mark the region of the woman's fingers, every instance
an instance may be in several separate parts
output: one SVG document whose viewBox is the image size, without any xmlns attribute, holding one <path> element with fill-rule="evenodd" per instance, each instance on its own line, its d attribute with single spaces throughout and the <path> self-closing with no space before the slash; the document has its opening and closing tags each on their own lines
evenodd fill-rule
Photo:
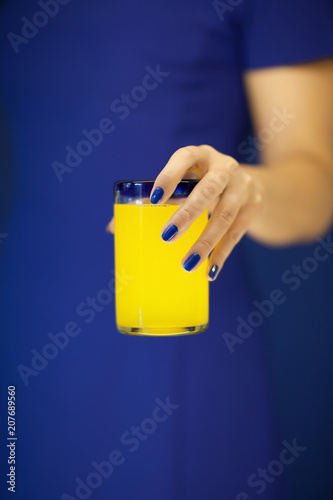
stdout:
<svg viewBox="0 0 333 500">
<path fill-rule="evenodd" d="M 216 279 L 224 264 L 227 258 L 231 253 L 234 248 L 247 231 L 252 219 L 258 215 L 262 208 L 262 196 L 258 193 L 256 193 L 250 203 L 241 208 L 229 229 L 217 244 L 209 259 L 208 266 L 207 276 L 210 281 L 212 281 Z"/>
<path fill-rule="evenodd" d="M 164 226 L 162 229 L 162 238 L 166 241 L 172 241 L 173 242 L 183 235 L 190 226 L 223 192 L 228 183 L 228 177 L 225 172 L 217 171 L 218 172 L 210 171 L 205 175 L 193 190 L 186 200 Z M 174 228 L 174 234 L 170 235 L 170 227 Z"/>
<path fill-rule="evenodd" d="M 228 186 L 223 193 L 208 222 L 204 230 L 198 239 L 184 257 L 182 261 L 182 264 L 186 271 L 194 270 L 203 262 L 214 249 L 221 239 L 227 233 L 234 222 L 247 196 L 246 190 L 235 186 Z M 198 255 L 196 264 L 188 270 L 187 260 L 194 254 Z"/>
<path fill-rule="evenodd" d="M 182 265 L 186 271 L 195 271 L 214 249 L 217 244 L 233 223 L 240 208 L 240 204 L 237 196 L 225 193 L 222 199 L 214 211 L 204 230 L 198 239 L 187 253 L 182 260 Z M 197 255 L 196 260 L 191 259 L 193 255 Z"/>
<path fill-rule="evenodd" d="M 208 208 L 213 211 L 211 217 L 206 227 L 201 235 L 184 257 L 181 263 L 187 272 L 195 271 L 210 254 L 207 279 L 214 280 L 220 271 L 226 259 L 230 254 L 235 246 L 246 232 L 252 220 L 259 212 L 262 206 L 262 199 L 251 177 L 239 165 L 235 159 L 219 152 L 210 146 L 202 145 L 200 146 L 190 146 L 177 150 L 156 179 L 151 194 L 151 202 L 155 204 L 167 202 L 182 179 L 194 177 L 201 179 L 188 197 L 162 229 L 162 237 L 164 241 L 172 243 L 184 234 L 193 222 Z"/>
<path fill-rule="evenodd" d="M 208 208 L 210 209 L 218 203 L 219 197 L 235 177 L 239 169 L 238 163 L 232 158 L 218 152 L 209 146 L 204 145 L 196 147 L 192 146 L 178 150 L 174 154 L 166 166 L 157 178 L 155 182 L 151 199 L 154 203 L 165 202 L 171 196 L 179 182 L 190 170 L 197 174 L 201 172 L 203 176 L 191 193 L 177 211 L 164 226 L 162 229 L 162 238 L 166 241 L 175 241 L 184 234 L 191 224 Z"/>
<path fill-rule="evenodd" d="M 182 261 L 183 268 L 188 272 L 195 271 L 200 264 L 210 256 L 207 275 L 208 279 L 213 280 L 217 277 L 225 261 L 241 238 L 247 231 L 252 221 L 261 210 L 263 203 L 258 187 L 254 183 L 252 177 L 243 170 L 234 158 L 220 153 L 210 146 L 202 145 L 182 148 L 176 151 L 156 179 L 151 194 L 151 200 L 153 204 L 166 203 L 173 193 L 180 181 L 186 177 L 200 179 L 190 194 L 162 229 L 162 237 L 164 241 L 172 243 L 184 234 L 193 222 L 208 208 L 211 212 L 211 216 L 203 232 L 184 257 Z M 114 220 L 112 220 L 106 229 L 114 233 Z"/>
<path fill-rule="evenodd" d="M 249 187 L 249 181 L 246 174 L 237 180 L 237 182 L 232 182 L 224 191 L 206 227 L 201 235 L 184 257 L 182 261 L 183 267 L 188 271 L 194 270 L 213 252 L 210 259 L 208 272 L 210 279 L 214 279 L 217 275 L 217 268 L 220 270 L 225 260 L 235 246 L 247 230 L 252 219 L 256 216 L 260 209 L 261 203 L 261 197 L 254 191 L 253 187 Z M 191 257 L 195 255 L 195 260 Z"/>
<path fill-rule="evenodd" d="M 202 169 L 205 170 L 205 166 L 208 162 L 209 146 L 201 145 L 203 146 L 189 146 L 178 149 L 170 158 L 168 162 L 156 179 L 151 194 L 151 201 L 153 204 L 164 203 L 168 200 L 175 190 L 180 181 L 184 178 L 189 170 L 193 170 L 196 174 Z M 199 163 L 201 167 L 197 167 Z"/>
</svg>

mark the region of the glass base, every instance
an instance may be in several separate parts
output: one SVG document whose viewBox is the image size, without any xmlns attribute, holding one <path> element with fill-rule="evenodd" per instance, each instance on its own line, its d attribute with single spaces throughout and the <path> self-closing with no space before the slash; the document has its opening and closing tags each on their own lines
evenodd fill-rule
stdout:
<svg viewBox="0 0 333 500">
<path fill-rule="evenodd" d="M 207 329 L 208 327 L 208 323 L 198 326 L 184 327 L 130 327 L 126 327 L 117 325 L 117 329 L 122 333 L 126 334 L 142 336 L 154 336 L 158 337 L 165 336 L 172 336 L 187 335 L 199 333 Z"/>
</svg>

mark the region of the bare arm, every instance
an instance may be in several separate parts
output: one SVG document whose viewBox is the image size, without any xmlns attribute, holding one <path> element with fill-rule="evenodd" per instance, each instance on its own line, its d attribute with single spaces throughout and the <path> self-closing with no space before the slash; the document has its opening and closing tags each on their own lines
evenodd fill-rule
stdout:
<svg viewBox="0 0 333 500">
<path fill-rule="evenodd" d="M 254 124 L 258 138 L 262 137 L 263 141 L 259 147 L 261 151 L 262 168 L 244 166 L 244 170 L 251 175 L 263 197 L 263 208 L 259 216 L 252 221 L 248 229 L 248 235 L 266 244 L 283 245 L 314 240 L 328 229 L 333 219 L 333 61 L 324 61 L 318 63 L 250 72 L 245 75 L 245 83 L 248 94 Z"/>
<path fill-rule="evenodd" d="M 208 274 L 209 279 L 215 279 L 223 264 L 237 243 L 245 233 L 265 244 L 279 246 L 311 241 L 329 229 L 333 216 L 333 95 L 332 91 L 333 75 L 333 61 L 324 61 L 305 65 L 273 68 L 248 72 L 244 79 L 255 128 L 265 144 L 260 145 L 262 166 L 240 165 L 232 158 L 221 153 L 207 145 L 185 147 L 176 151 L 156 179 L 152 193 L 152 203 L 166 203 L 179 181 L 191 172 L 201 179 L 185 202 L 162 229 L 162 238 L 172 243 L 178 239 L 207 207 L 212 207 L 212 215 L 203 233 L 184 257 L 182 263 L 187 271 L 193 271 L 212 253 L 209 259 Z M 284 127 L 274 119 L 274 113 L 291 117 Z M 264 128 L 270 125 L 274 128 L 270 141 L 265 140 Z M 200 259 L 191 259 L 192 254 L 198 254 Z M 173 235 L 165 231 L 171 226 Z M 197 262 L 192 268 L 189 262 Z"/>
</svg>

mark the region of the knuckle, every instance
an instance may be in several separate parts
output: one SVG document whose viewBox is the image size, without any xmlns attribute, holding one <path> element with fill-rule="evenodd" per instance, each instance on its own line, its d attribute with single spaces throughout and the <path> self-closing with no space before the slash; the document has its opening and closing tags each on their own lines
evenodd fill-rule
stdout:
<svg viewBox="0 0 333 500">
<path fill-rule="evenodd" d="M 241 240 L 242 236 L 242 233 L 238 231 L 231 231 L 229 235 L 229 237 L 233 243 L 237 243 Z"/>
<path fill-rule="evenodd" d="M 230 173 L 226 170 L 220 170 L 215 173 L 216 181 L 219 185 L 221 191 L 230 181 Z"/>
<path fill-rule="evenodd" d="M 211 154 L 211 153 L 216 151 L 213 147 L 207 144 L 202 144 L 199 146 L 200 148 L 201 149 L 209 154 Z"/>
<path fill-rule="evenodd" d="M 258 207 L 259 205 L 259 207 L 263 205 L 263 197 L 260 193 L 256 193 L 254 197 L 254 202 Z"/>
<path fill-rule="evenodd" d="M 249 188 L 253 185 L 253 181 L 252 177 L 248 174 L 247 173 L 243 173 L 243 181 L 246 187 Z"/>
<path fill-rule="evenodd" d="M 233 208 L 229 207 L 224 207 L 218 215 L 218 221 L 219 225 L 223 227 L 227 225 L 230 225 L 234 218 L 234 212 Z"/>
<path fill-rule="evenodd" d="M 259 213 L 263 208 L 264 204 L 263 197 L 259 192 L 256 192 L 252 197 L 249 203 L 249 207 L 251 208 L 252 207 L 255 212 L 255 213 Z"/>
<path fill-rule="evenodd" d="M 193 215 L 192 211 L 186 208 L 180 208 L 177 213 L 178 217 L 179 217 L 181 222 L 186 223 L 190 222 L 192 220 L 193 216 Z"/>
<path fill-rule="evenodd" d="M 254 205 L 256 209 L 256 213 L 258 214 L 262 211 L 264 207 L 264 203 L 263 196 L 259 193 L 258 192 L 255 196 L 254 201 Z"/>
<path fill-rule="evenodd" d="M 164 170 L 163 173 L 163 181 L 170 182 L 168 181 L 173 181 L 175 176 L 174 172 L 173 172 L 169 170 Z"/>
<path fill-rule="evenodd" d="M 239 163 L 232 157 L 230 156 L 226 156 L 226 164 L 227 168 L 231 175 L 235 175 L 239 173 L 240 171 Z"/>
<path fill-rule="evenodd" d="M 232 212 L 236 211 L 236 207 L 238 206 L 240 202 L 240 198 L 239 193 L 229 193 L 227 199 L 229 207 L 230 205 L 230 210 L 234 211 Z"/>
<path fill-rule="evenodd" d="M 192 164 L 196 162 L 197 154 L 197 150 L 196 146 L 187 146 L 181 148 L 177 151 L 177 155 L 182 157 L 183 161 L 187 163 Z"/>
<path fill-rule="evenodd" d="M 221 189 L 218 181 L 212 178 L 202 181 L 201 186 L 201 192 L 204 198 L 216 198 L 220 193 Z"/>
</svg>

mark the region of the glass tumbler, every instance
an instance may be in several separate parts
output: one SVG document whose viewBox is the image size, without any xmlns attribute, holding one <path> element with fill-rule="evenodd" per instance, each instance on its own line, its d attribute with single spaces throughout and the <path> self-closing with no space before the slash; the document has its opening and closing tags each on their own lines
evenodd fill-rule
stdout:
<svg viewBox="0 0 333 500">
<path fill-rule="evenodd" d="M 163 336 L 192 334 L 203 331 L 208 327 L 209 311 L 209 285 L 206 277 L 207 261 L 203 262 L 197 270 L 189 273 L 184 270 L 181 264 L 181 260 L 202 232 L 208 221 L 208 211 L 204 212 L 175 243 L 167 243 L 161 239 L 161 229 L 183 202 L 198 182 L 194 180 L 182 180 L 166 204 L 158 205 L 151 204 L 149 196 L 154 183 L 151 179 L 141 181 L 122 181 L 115 183 L 114 190 L 115 197 L 114 202 L 115 231 L 116 321 L 118 330 L 123 333 L 138 335 Z"/>
</svg>

